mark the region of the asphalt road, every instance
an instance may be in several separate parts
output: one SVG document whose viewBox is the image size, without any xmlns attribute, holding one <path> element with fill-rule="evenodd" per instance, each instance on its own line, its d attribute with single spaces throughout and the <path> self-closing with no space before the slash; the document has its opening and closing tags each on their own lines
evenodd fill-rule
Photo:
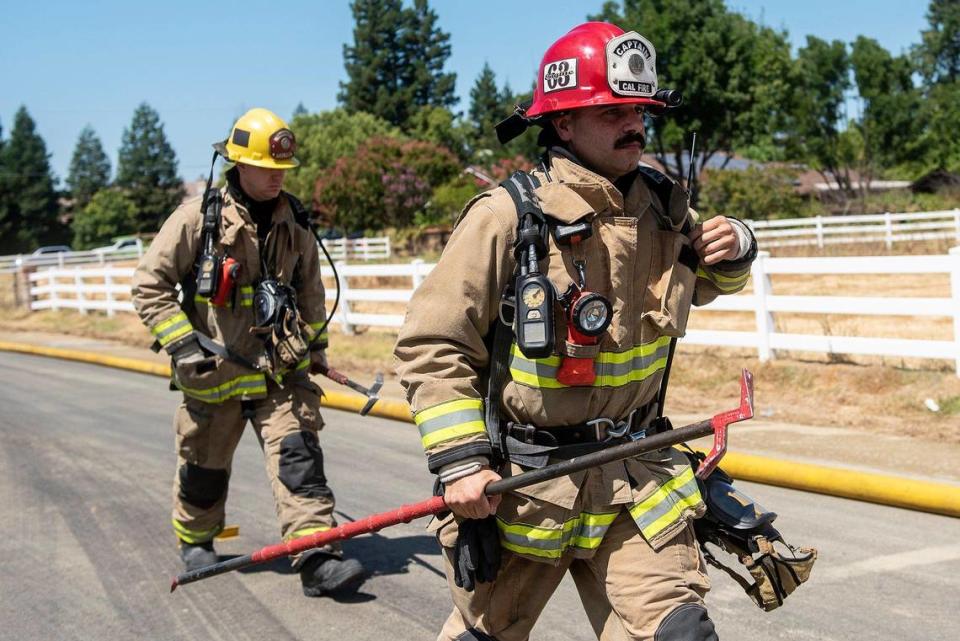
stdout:
<svg viewBox="0 0 960 641">
<path fill-rule="evenodd" d="M 433 639 L 450 609 L 436 544 L 421 520 L 346 543 L 347 553 L 361 558 L 374 573 L 359 595 L 347 602 L 302 597 L 297 576 L 283 563 L 214 578 L 169 592 L 170 578 L 180 569 L 168 516 L 174 461 L 171 421 L 177 398 L 160 379 L 92 366 L 0 352 L 0 640 L 69 639 L 336 640 Z M 741 488 L 781 515 L 777 523 L 789 541 L 818 547 L 821 555 L 811 579 L 778 611 L 763 614 L 727 576 L 715 572 L 708 604 L 722 640 L 742 641 L 775 639 L 941 641 L 960 640 L 960 620 L 955 616 L 960 592 L 960 520 L 744 483 Z M 431 485 L 413 426 L 326 410 L 327 426 L 320 437 L 342 521 L 428 497 Z M 257 441 L 250 433 L 241 441 L 234 467 L 227 521 L 240 526 L 240 536 L 217 545 L 221 556 L 243 554 L 276 541 L 278 529 Z M 585 640 L 594 638 L 569 580 L 559 589 L 532 634 L 538 640 Z"/>
</svg>

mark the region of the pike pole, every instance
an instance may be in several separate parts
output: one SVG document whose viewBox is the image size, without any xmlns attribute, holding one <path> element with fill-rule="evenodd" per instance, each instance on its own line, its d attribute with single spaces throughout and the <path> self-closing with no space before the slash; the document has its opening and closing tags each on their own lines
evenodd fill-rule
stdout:
<svg viewBox="0 0 960 641">
<path fill-rule="evenodd" d="M 752 373 L 744 369 L 740 380 L 740 405 L 736 409 L 718 414 L 709 419 L 608 448 L 490 483 L 484 488 L 487 495 L 501 494 L 604 464 L 625 459 L 713 434 L 714 442 L 711 451 L 700 465 L 697 474 L 701 479 L 707 477 L 716 467 L 726 450 L 727 440 L 727 428 L 730 424 L 752 418 L 754 414 Z M 442 495 L 427 500 L 363 518 L 341 526 L 259 549 L 251 554 L 234 558 L 180 574 L 172 580 L 171 593 L 179 586 L 298 553 L 416 519 L 437 514 L 447 509 Z"/>
</svg>

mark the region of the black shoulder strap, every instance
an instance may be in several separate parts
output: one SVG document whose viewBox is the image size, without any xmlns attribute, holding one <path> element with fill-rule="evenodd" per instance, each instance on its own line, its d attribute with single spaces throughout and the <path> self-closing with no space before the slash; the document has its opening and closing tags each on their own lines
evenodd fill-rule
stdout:
<svg viewBox="0 0 960 641">
<path fill-rule="evenodd" d="M 288 192 L 284 192 L 290 204 L 296 222 L 305 229 L 310 230 L 310 215 L 300 200 Z"/>
</svg>

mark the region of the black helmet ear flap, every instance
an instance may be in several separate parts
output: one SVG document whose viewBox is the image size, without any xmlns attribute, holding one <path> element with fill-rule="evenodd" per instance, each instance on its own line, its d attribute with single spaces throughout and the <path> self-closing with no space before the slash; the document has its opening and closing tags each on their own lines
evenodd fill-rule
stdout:
<svg viewBox="0 0 960 641">
<path fill-rule="evenodd" d="M 516 105 L 513 114 L 498 123 L 495 127 L 498 140 L 501 144 L 506 144 L 521 135 L 532 125 L 537 123 L 524 115 L 533 101 L 527 100 Z"/>
</svg>

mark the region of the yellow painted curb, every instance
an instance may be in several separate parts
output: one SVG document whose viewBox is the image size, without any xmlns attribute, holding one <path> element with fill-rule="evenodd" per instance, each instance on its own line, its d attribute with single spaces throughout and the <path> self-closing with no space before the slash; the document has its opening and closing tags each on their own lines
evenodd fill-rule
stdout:
<svg viewBox="0 0 960 641">
<path fill-rule="evenodd" d="M 798 490 L 818 493 L 956 517 L 960 517 L 960 485 L 922 481 L 873 473 L 848 470 L 819 465 L 772 459 L 760 456 L 728 452 L 721 461 L 721 467 L 734 478 Z"/>
<path fill-rule="evenodd" d="M 8 351 L 95 364 L 142 373 L 167 377 L 171 374 L 169 366 L 133 359 L 105 355 L 77 350 L 23 344 L 0 341 L 0 351 Z"/>
<path fill-rule="evenodd" d="M 956 517 L 960 517 L 960 486 L 850 470 L 744 454 L 728 452 L 722 460 L 722 468 L 734 478 L 797 490 L 817 493 Z M 132 371 L 169 377 L 169 367 L 126 358 L 114 357 L 75 350 L 45 347 L 0 341 L 0 350 L 52 357 L 97 364 Z M 368 414 L 409 423 L 413 422 L 409 406 L 404 401 L 380 399 Z M 335 409 L 358 412 L 367 401 L 363 396 L 325 390 L 322 405 Z"/>
</svg>

